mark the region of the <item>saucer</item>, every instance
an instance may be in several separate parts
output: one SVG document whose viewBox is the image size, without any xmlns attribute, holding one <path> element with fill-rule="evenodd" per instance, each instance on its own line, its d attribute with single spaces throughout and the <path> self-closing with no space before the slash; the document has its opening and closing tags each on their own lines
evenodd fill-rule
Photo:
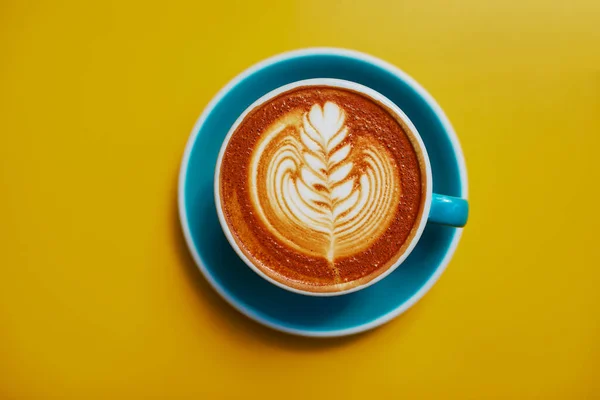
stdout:
<svg viewBox="0 0 600 400">
<path fill-rule="evenodd" d="M 466 170 L 461 148 L 450 122 L 432 97 L 415 81 L 396 67 L 372 56 L 349 50 L 319 48 L 289 52 L 267 59 L 241 73 L 223 88 L 207 106 L 192 130 L 181 165 L 178 196 L 180 219 L 187 244 L 196 263 L 208 281 L 223 298 L 242 313 L 260 323 L 280 331 L 305 336 L 322 337 L 343 336 L 372 329 L 399 315 L 414 304 L 432 287 L 448 264 L 458 244 L 462 229 L 428 223 L 418 244 L 401 266 L 383 280 L 358 292 L 332 297 L 313 297 L 290 292 L 271 284 L 251 270 L 237 255 L 228 242 L 219 225 L 213 194 L 215 166 L 220 147 L 229 129 L 241 113 L 257 99 L 274 89 L 289 83 L 310 78 L 337 78 L 356 82 L 372 88 L 390 99 L 406 113 L 418 130 L 426 146 L 431 162 L 434 192 L 458 197 L 467 198 L 467 183 Z"/>
</svg>

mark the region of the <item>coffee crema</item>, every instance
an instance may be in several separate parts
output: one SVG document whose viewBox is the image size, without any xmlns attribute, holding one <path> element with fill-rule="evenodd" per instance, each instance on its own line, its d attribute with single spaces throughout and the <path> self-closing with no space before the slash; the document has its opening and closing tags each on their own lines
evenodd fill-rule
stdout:
<svg viewBox="0 0 600 400">
<path fill-rule="evenodd" d="M 344 290 L 366 283 L 383 273 L 403 254 L 415 231 L 422 213 L 425 194 L 425 175 L 422 157 L 413 144 L 415 140 L 405 124 L 383 105 L 363 94 L 346 89 L 324 86 L 309 86 L 293 89 L 263 103 L 248 113 L 230 138 L 223 155 L 219 177 L 220 202 L 225 220 L 239 248 L 252 263 L 269 277 L 289 287 L 312 292 L 332 292 Z"/>
</svg>

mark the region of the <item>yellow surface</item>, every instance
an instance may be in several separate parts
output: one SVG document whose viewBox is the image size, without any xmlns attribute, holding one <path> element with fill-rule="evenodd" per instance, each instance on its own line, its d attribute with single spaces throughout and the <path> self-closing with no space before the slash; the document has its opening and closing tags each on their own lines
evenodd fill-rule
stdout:
<svg viewBox="0 0 600 400">
<path fill-rule="evenodd" d="M 82 2 L 1 0 L 0 5 L 0 399 L 89 398 L 249 398 L 331 396 L 427 399 L 541 398 L 574 399 L 600 398 L 600 257 L 596 241 L 599 234 L 600 134 L 600 3 L 596 0 L 445 1 L 366 1 L 360 4 L 311 0 L 244 2 Z M 462 140 L 469 170 L 472 216 L 454 260 L 435 288 L 410 312 L 372 333 L 340 340 L 306 340 L 273 332 L 240 316 L 215 295 L 198 273 L 184 245 L 176 217 L 176 181 L 180 157 L 194 121 L 215 92 L 242 69 L 280 51 L 316 45 L 342 46 L 368 52 L 394 63 L 420 81 L 444 107 Z"/>
</svg>

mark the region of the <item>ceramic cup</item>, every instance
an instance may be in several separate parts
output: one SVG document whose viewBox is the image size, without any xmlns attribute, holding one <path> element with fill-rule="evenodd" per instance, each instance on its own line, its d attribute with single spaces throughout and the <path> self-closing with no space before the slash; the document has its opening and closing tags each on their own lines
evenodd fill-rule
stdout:
<svg viewBox="0 0 600 400">
<path fill-rule="evenodd" d="M 243 261 L 257 274 L 268 281 L 282 288 L 296 293 L 313 296 L 334 296 L 354 292 L 365 288 L 383 279 L 401 265 L 417 244 L 425 227 L 428 222 L 457 227 L 461 227 L 465 225 L 468 215 L 468 201 L 464 199 L 440 194 L 432 193 L 432 172 L 427 150 L 416 128 L 404 112 L 386 97 L 372 89 L 354 82 L 336 79 L 319 78 L 299 81 L 288 84 L 271 91 L 254 102 L 241 114 L 232 126 L 224 140 L 216 163 L 214 185 L 215 202 L 220 223 L 227 239 L 234 250 Z M 385 272 L 367 282 L 360 285 L 331 292 L 312 292 L 290 287 L 267 276 L 239 247 L 224 216 L 221 202 L 219 186 L 221 167 L 225 150 L 233 134 L 246 117 L 251 111 L 282 93 L 294 89 L 308 86 L 325 86 L 352 90 L 382 104 L 392 112 L 407 126 L 413 145 L 421 156 L 425 171 L 424 181 L 426 186 L 423 210 L 415 223 L 415 230 L 406 249 Z"/>
</svg>

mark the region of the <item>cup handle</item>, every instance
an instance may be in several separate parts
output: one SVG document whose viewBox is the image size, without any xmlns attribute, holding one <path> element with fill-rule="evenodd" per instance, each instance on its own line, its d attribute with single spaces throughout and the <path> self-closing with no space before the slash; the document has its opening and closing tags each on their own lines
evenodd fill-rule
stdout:
<svg viewBox="0 0 600 400">
<path fill-rule="evenodd" d="M 432 201 L 428 221 L 439 224 L 457 227 L 464 227 L 467 221 L 469 212 L 469 205 L 466 199 L 444 195 L 436 194 L 432 194 Z"/>
</svg>

